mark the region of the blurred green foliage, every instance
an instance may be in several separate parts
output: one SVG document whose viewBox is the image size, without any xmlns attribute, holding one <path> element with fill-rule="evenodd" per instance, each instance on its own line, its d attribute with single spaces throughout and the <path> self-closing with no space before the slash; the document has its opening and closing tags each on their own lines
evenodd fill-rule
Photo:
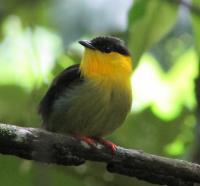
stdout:
<svg viewBox="0 0 200 186">
<path fill-rule="evenodd" d="M 198 75 L 200 51 L 200 11 L 188 11 L 186 5 L 182 6 L 169 0 L 154 0 L 150 1 L 142 0 L 125 0 L 75 0 L 53 0 L 34 0 L 1 0 L 0 13 L 0 122 L 17 124 L 24 126 L 39 127 L 41 122 L 37 112 L 37 106 L 54 76 L 63 69 L 75 63 L 80 63 L 83 48 L 76 42 L 83 38 L 92 38 L 98 35 L 113 35 L 124 39 L 129 47 L 133 57 L 134 72 L 132 77 L 133 93 L 134 100 L 131 112 L 124 125 L 112 135 L 108 137 L 117 144 L 127 147 L 140 149 L 152 153 L 186 159 L 191 159 L 195 138 L 193 132 L 196 124 L 195 113 L 196 102 L 194 91 L 194 80 Z M 90 162 L 78 167 L 66 167 L 51 165 L 43 165 L 8 156 L 0 156 L 0 185 L 11 186 L 23 186 L 42 185 L 57 186 L 72 185 L 76 186 L 83 185 L 88 186 L 99 185 L 126 185 L 145 186 L 152 185 L 130 178 L 111 174 L 105 171 L 105 165 L 98 163 Z M 200 9 L 200 0 L 193 0 L 194 5 Z"/>
<path fill-rule="evenodd" d="M 177 7 L 173 7 L 170 2 L 166 1 L 167 0 L 162 1 L 158 0 L 151 1 L 141 0 L 135 0 L 135 2 L 129 12 L 129 27 L 128 29 L 130 33 L 129 36 L 129 45 L 132 50 L 133 56 L 134 59 L 136 64 L 138 63 L 140 58 L 142 54 L 154 44 L 160 40 L 163 36 L 171 30 L 172 26 L 176 23 L 177 9 Z"/>
</svg>

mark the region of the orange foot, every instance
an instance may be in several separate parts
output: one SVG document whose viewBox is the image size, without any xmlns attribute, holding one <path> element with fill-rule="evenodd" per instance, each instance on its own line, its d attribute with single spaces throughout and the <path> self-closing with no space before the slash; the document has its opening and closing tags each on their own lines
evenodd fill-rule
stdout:
<svg viewBox="0 0 200 186">
<path fill-rule="evenodd" d="M 113 143 L 110 141 L 108 141 L 98 137 L 93 137 L 78 135 L 73 135 L 75 138 L 81 140 L 85 142 L 89 145 L 94 146 L 96 146 L 96 142 L 97 142 L 103 145 L 109 149 L 109 151 L 110 149 L 113 155 L 114 155 L 117 148 L 117 146 Z"/>
<path fill-rule="evenodd" d="M 106 147 L 110 150 L 111 150 L 112 154 L 114 155 L 116 151 L 117 147 L 115 144 L 110 141 L 102 139 L 103 138 L 94 138 L 95 140 Z"/>
<path fill-rule="evenodd" d="M 95 146 L 95 144 L 96 144 L 94 139 L 91 137 L 78 135 L 74 135 L 75 138 L 85 142 L 89 145 Z"/>
</svg>

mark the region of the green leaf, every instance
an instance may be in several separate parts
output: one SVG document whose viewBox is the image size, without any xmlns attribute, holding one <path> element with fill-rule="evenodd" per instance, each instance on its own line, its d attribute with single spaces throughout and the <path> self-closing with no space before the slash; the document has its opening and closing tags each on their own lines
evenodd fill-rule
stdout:
<svg viewBox="0 0 200 186">
<path fill-rule="evenodd" d="M 196 122 L 195 117 L 196 116 L 188 114 L 188 116 L 186 116 L 183 122 L 180 126 L 180 131 L 178 131 L 176 138 L 170 143 L 165 146 L 164 151 L 169 155 L 174 156 L 178 156 L 183 155 L 183 153 L 187 151 L 188 145 L 189 144 L 193 142 L 194 138 L 194 134 L 193 133 Z"/>
<path fill-rule="evenodd" d="M 157 42 L 169 32 L 175 23 L 176 21 L 177 7 L 174 5 L 166 1 L 160 0 L 147 1 L 145 0 L 136 0 L 129 12 L 129 46 L 132 52 L 133 56 L 133 58 L 136 64 L 138 63 L 141 56 L 145 51 L 149 49 Z"/>
<path fill-rule="evenodd" d="M 178 139 L 178 141 L 177 139 L 174 143 L 167 145 L 165 149 L 166 153 L 172 156 L 177 156 L 183 154 L 185 150 L 184 148 L 184 144 L 183 141 L 182 141 Z"/>
<path fill-rule="evenodd" d="M 33 31 L 29 28 L 24 29 L 20 18 L 16 16 L 10 16 L 5 21 L 3 25 L 2 30 L 4 34 L 4 40 L 0 44 L 0 67 L 0 85 L 6 85 L 11 84 L 18 85 L 25 88 L 29 92 L 36 87 L 42 83 L 43 79 L 47 78 L 54 65 L 55 60 L 62 50 L 60 38 L 55 34 L 41 27 L 36 27 Z"/>
<path fill-rule="evenodd" d="M 182 111 L 184 107 L 190 110 L 193 110 L 196 104 L 194 93 L 194 79 L 197 75 L 198 62 L 196 52 L 195 54 L 194 49 L 189 49 L 185 54 L 178 58 L 175 64 L 168 73 L 163 72 L 160 66 L 158 61 L 149 54 L 143 55 L 141 62 L 135 70 L 132 80 L 133 94 L 133 110 L 138 112 L 150 106 L 154 114 L 158 117 L 162 119 L 167 121 L 175 119 Z"/>
</svg>

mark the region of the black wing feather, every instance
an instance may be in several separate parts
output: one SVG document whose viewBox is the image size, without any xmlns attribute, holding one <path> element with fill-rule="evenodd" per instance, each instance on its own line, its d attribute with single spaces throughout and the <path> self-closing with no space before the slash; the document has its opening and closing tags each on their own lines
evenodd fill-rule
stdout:
<svg viewBox="0 0 200 186">
<path fill-rule="evenodd" d="M 49 116 L 51 114 L 53 103 L 54 105 L 55 100 L 56 100 L 62 95 L 64 91 L 75 83 L 78 83 L 83 81 L 83 79 L 81 76 L 79 68 L 79 65 L 74 65 L 67 68 L 60 73 L 53 81 L 49 89 L 46 93 L 42 100 L 41 100 L 38 111 L 41 115 L 44 121 L 48 120 Z"/>
</svg>

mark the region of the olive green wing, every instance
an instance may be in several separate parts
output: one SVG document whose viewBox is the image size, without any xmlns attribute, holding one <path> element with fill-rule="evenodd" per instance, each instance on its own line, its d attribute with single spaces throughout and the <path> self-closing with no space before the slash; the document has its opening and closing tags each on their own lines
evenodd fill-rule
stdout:
<svg viewBox="0 0 200 186">
<path fill-rule="evenodd" d="M 79 69 L 79 65 L 74 65 L 67 68 L 60 73 L 53 81 L 50 87 L 44 96 L 39 105 L 38 113 L 41 115 L 43 120 L 43 124 L 45 124 L 50 116 L 52 112 L 53 106 L 56 100 L 60 98 L 61 95 L 69 89 L 72 88 L 78 84 L 83 82 L 83 77 L 81 77 L 81 74 Z"/>
</svg>

